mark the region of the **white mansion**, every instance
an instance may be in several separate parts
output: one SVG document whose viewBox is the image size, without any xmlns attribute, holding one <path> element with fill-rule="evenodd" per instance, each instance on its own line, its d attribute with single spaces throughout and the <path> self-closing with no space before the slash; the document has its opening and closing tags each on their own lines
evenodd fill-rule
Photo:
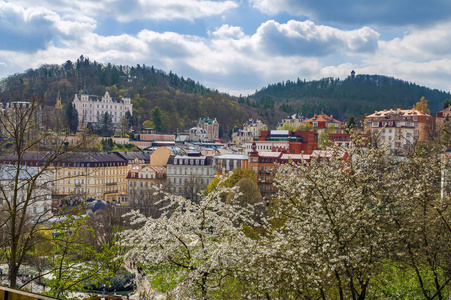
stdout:
<svg viewBox="0 0 451 300">
<path fill-rule="evenodd" d="M 132 115 L 132 106 L 130 97 L 127 92 L 123 98 L 112 98 L 107 91 L 103 97 L 87 94 L 86 90 L 83 91 L 79 98 L 76 93 L 73 102 L 78 112 L 79 124 L 79 128 L 86 127 L 88 123 L 96 124 L 101 118 L 103 114 L 108 113 L 112 117 L 112 121 L 116 128 L 119 123 L 120 123 L 122 118 L 128 110 Z"/>
</svg>

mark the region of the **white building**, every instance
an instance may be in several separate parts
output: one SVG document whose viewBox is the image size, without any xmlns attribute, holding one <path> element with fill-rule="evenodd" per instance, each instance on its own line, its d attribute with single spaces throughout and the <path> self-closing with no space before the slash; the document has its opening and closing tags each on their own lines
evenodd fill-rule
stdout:
<svg viewBox="0 0 451 300">
<path fill-rule="evenodd" d="M 31 167 L 21 165 L 17 171 L 17 165 L 0 165 L 0 182 L 3 192 L 0 198 L 0 210 L 5 208 L 8 206 L 8 202 L 12 205 L 14 195 L 17 189 L 16 202 L 17 200 L 17 210 L 22 210 L 24 203 L 27 203 L 26 214 L 31 217 L 36 218 L 48 218 L 52 216 L 51 210 L 52 202 L 51 193 L 52 195 L 52 177 L 45 173 L 39 175 L 37 170 Z M 15 183 L 15 178 L 18 173 L 18 184 Z M 29 190 L 33 190 L 31 194 L 28 194 Z"/>
<path fill-rule="evenodd" d="M 92 95 L 88 95 L 85 89 L 79 97 L 76 93 L 73 102 L 78 112 L 79 124 L 79 128 L 86 127 L 88 123 L 95 124 L 100 121 L 103 115 L 107 112 L 112 118 L 112 122 L 116 127 L 120 124 L 122 117 L 124 117 L 126 112 L 129 111 L 132 115 L 132 107 L 131 100 L 127 92 L 125 96 L 121 98 L 112 98 L 107 91 L 103 97 Z"/>
<path fill-rule="evenodd" d="M 287 123 L 291 125 L 295 128 L 296 128 L 306 119 L 303 115 L 299 114 L 295 114 L 288 116 L 276 125 L 279 130 L 283 125 L 283 124 Z"/>
<path fill-rule="evenodd" d="M 208 141 L 207 133 L 206 130 L 200 127 L 191 127 L 189 131 L 189 140 L 192 141 L 199 142 L 203 142 Z"/>
<path fill-rule="evenodd" d="M 268 130 L 268 126 L 258 119 L 250 119 L 243 124 L 243 128 L 241 131 L 238 127 L 234 128 L 234 132 L 232 134 L 232 142 L 239 146 L 245 143 L 246 142 L 252 142 L 254 139 L 259 137 L 261 131 L 265 131 Z"/>
<path fill-rule="evenodd" d="M 171 156 L 167 164 L 167 182 L 170 187 L 170 192 L 177 195 L 182 195 L 186 197 L 192 197 L 194 193 L 206 188 L 215 175 L 216 171 L 214 157 L 202 155 L 200 151 L 191 151 L 186 155 L 181 155 Z"/>
</svg>

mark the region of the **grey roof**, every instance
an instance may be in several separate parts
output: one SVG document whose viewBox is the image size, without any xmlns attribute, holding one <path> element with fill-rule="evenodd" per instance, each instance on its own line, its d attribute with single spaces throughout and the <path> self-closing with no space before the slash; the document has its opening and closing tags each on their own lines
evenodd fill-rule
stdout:
<svg viewBox="0 0 451 300">
<path fill-rule="evenodd" d="M 8 181 L 13 180 L 16 176 L 18 171 L 19 173 L 19 180 L 28 180 L 33 177 L 37 176 L 37 175 L 42 176 L 51 177 L 51 176 L 44 172 L 40 175 L 39 174 L 39 172 L 35 169 L 31 167 L 23 165 L 19 165 L 19 170 L 17 170 L 18 165 L 0 165 L 0 181 Z"/>
<path fill-rule="evenodd" d="M 150 154 L 145 152 L 114 152 L 114 153 L 127 160 L 133 160 L 136 158 L 139 160 L 143 160 L 147 163 L 150 163 Z"/>
<path fill-rule="evenodd" d="M 49 159 L 52 159 L 52 163 L 104 163 L 109 162 L 127 162 L 124 158 L 114 153 L 81 152 L 72 152 L 57 154 L 49 152 L 43 152 L 31 151 L 22 154 L 21 160 L 22 164 L 28 163 L 32 163 L 34 165 L 42 165 L 46 163 Z M 0 161 L 13 163 L 17 161 L 17 153 L 11 153 L 0 156 Z"/>
</svg>

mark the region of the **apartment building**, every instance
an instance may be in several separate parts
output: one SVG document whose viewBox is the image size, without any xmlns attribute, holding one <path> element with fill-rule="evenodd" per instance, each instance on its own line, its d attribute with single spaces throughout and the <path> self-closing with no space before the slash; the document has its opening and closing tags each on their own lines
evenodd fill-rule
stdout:
<svg viewBox="0 0 451 300">
<path fill-rule="evenodd" d="M 430 139 L 433 122 L 433 117 L 415 109 L 410 109 L 406 110 L 400 109 L 392 109 L 388 110 L 378 111 L 365 117 L 364 124 L 364 128 L 365 132 L 371 135 L 373 144 L 385 142 L 392 151 L 406 151 L 413 145 L 418 142 L 426 142 Z"/>
<path fill-rule="evenodd" d="M 196 198 L 198 192 L 207 187 L 210 182 L 214 177 L 216 173 L 215 159 L 211 156 L 205 156 L 199 151 L 189 151 L 187 154 L 171 156 L 168 161 L 167 166 L 167 183 L 169 187 L 169 191 L 177 195 L 182 195 L 189 198 Z"/>
<path fill-rule="evenodd" d="M 127 192 L 126 178 L 128 170 L 127 165 L 127 160 L 120 156 L 114 153 L 66 153 L 58 156 L 48 165 L 48 153 L 31 151 L 24 154 L 21 159 L 21 164 L 40 170 L 43 166 L 47 166 L 48 172 L 53 178 L 53 194 L 54 198 L 63 199 L 69 197 L 76 197 L 83 200 L 90 199 L 103 199 L 109 202 L 116 202 L 119 194 Z M 0 157 L 0 163 L 5 164 L 12 164 L 17 163 L 17 156 L 14 152 Z"/>
</svg>

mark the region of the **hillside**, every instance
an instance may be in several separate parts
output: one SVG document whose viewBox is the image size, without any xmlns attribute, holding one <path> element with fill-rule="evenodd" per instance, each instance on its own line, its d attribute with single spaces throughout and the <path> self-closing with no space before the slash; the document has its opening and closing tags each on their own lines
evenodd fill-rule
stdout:
<svg viewBox="0 0 451 300">
<path fill-rule="evenodd" d="M 43 98 L 46 105 L 53 106 L 59 92 L 64 105 L 70 103 L 76 93 L 80 93 L 85 87 L 90 95 L 103 95 L 107 90 L 113 98 L 122 96 L 128 91 L 132 99 L 135 128 L 139 128 L 145 120 L 151 120 L 151 110 L 158 106 L 162 112 L 163 132 L 174 133 L 194 126 L 201 117 L 217 118 L 220 125 L 220 137 L 228 137 L 234 126 L 240 126 L 249 118 L 261 118 L 272 130 L 287 114 L 300 113 L 307 117 L 323 112 L 345 121 L 351 116 L 362 116 L 380 109 L 401 107 L 410 108 L 423 96 L 429 100 L 429 107 L 433 115 L 442 108 L 443 101 L 451 98 L 450 93 L 432 89 L 390 77 L 375 75 L 359 75 L 342 80 L 329 78 L 314 81 L 296 80 L 270 84 L 254 94 L 247 97 L 235 97 L 203 86 L 199 82 L 144 65 L 126 66 L 99 63 L 80 56 L 75 62 L 69 61 L 61 65 L 44 65 L 37 69 L 30 69 L 23 73 L 12 75 L 0 81 L 0 101 L 22 100 L 34 95 Z"/>
<path fill-rule="evenodd" d="M 168 133 L 174 133 L 195 125 L 201 117 L 217 118 L 220 125 L 220 136 L 225 136 L 232 130 L 235 125 L 240 125 L 250 117 L 259 117 L 253 114 L 254 109 L 247 110 L 238 104 L 236 98 L 205 87 L 191 79 L 186 79 L 170 72 L 168 74 L 161 70 L 143 65 L 138 65 L 134 67 L 98 63 L 82 56 L 75 62 L 69 61 L 61 65 L 44 65 L 37 69 L 30 69 L 23 73 L 12 75 L 0 81 L 0 101 L 22 100 L 34 95 L 43 98 L 45 105 L 54 106 L 59 91 L 63 104 L 71 103 L 75 94 L 81 92 L 85 87 L 89 94 L 103 95 L 107 90 L 112 97 L 123 96 L 127 89 L 132 99 L 134 117 L 138 128 L 146 120 L 151 120 L 150 112 L 157 106 L 162 110 L 163 130 Z"/>
<path fill-rule="evenodd" d="M 327 114 L 331 114 L 340 119 L 346 119 L 350 116 L 360 116 L 371 113 L 377 110 L 400 107 L 407 108 L 413 107 L 423 95 L 428 101 L 429 107 L 433 115 L 442 108 L 444 100 L 451 99 L 451 94 L 447 92 L 436 90 L 390 77 L 375 75 L 358 75 L 353 78 L 349 77 L 344 80 L 329 78 L 325 78 L 315 81 L 289 81 L 271 84 L 250 96 L 250 105 L 272 107 L 285 111 L 287 114 L 297 112 L 307 116 L 311 116 L 322 111 Z"/>
</svg>

